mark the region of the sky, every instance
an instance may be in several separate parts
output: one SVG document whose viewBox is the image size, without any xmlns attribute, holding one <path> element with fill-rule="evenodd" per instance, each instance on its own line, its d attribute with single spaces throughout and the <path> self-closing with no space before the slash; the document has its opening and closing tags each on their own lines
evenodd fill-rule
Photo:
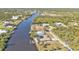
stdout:
<svg viewBox="0 0 79 59">
<path fill-rule="evenodd" d="M 1 0 L 0 3 L 0 8 L 5 8 L 3 7 L 8 8 L 79 8 L 79 0 Z"/>
</svg>

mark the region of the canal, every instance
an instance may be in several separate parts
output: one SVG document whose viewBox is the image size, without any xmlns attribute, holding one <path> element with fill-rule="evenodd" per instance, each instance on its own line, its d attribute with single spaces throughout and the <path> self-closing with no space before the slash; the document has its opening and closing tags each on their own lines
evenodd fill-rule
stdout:
<svg viewBox="0 0 79 59">
<path fill-rule="evenodd" d="M 12 34 L 12 35 L 8 43 L 7 42 L 7 46 L 5 50 L 6 51 L 36 51 L 37 50 L 35 46 L 31 43 L 31 39 L 29 37 L 29 31 L 30 31 L 33 20 L 38 16 L 38 14 L 34 14 L 31 16 L 27 19 L 26 19 L 18 25 L 16 30 L 14 30 L 14 34 Z"/>
</svg>

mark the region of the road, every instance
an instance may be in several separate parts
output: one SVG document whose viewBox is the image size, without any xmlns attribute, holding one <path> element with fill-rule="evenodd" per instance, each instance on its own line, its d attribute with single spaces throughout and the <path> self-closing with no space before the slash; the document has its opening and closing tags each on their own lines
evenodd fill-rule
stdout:
<svg viewBox="0 0 79 59">
<path fill-rule="evenodd" d="M 68 48 L 69 51 L 73 51 L 72 50 L 69 46 L 69 45 L 64 42 L 60 39 L 58 38 L 60 37 L 58 37 L 53 33 L 52 32 L 50 29 L 50 33 L 54 38 L 54 40 L 58 40 L 59 43 L 60 41 L 60 45 L 61 43 L 64 47 Z"/>
</svg>

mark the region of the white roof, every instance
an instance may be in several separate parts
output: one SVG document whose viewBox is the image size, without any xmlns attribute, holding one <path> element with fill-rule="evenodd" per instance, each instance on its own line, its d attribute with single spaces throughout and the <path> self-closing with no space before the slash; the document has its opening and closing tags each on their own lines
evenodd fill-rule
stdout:
<svg viewBox="0 0 79 59">
<path fill-rule="evenodd" d="M 20 17 L 18 16 L 12 16 L 12 19 L 18 19 Z"/>
<path fill-rule="evenodd" d="M 41 25 L 45 26 L 49 26 L 49 24 L 48 23 L 44 23 Z"/>
<path fill-rule="evenodd" d="M 8 32 L 5 30 L 0 30 L 0 34 Z"/>
<path fill-rule="evenodd" d="M 41 36 L 45 34 L 44 33 L 43 31 L 37 31 L 37 35 Z"/>
<path fill-rule="evenodd" d="M 58 27 L 63 25 L 64 24 L 60 22 L 56 22 L 55 25 L 58 26 Z"/>
</svg>

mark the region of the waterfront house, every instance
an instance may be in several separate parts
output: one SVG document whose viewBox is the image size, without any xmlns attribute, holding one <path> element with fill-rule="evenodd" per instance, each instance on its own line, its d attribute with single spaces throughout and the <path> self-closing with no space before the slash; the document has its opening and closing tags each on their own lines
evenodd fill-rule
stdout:
<svg viewBox="0 0 79 59">
<path fill-rule="evenodd" d="M 6 24 L 3 26 L 10 28 L 15 27 L 15 25 L 13 24 Z"/>
<path fill-rule="evenodd" d="M 4 22 L 4 24 L 9 24 L 13 21 L 7 20 L 6 20 L 2 22 Z"/>
<path fill-rule="evenodd" d="M 37 40 L 40 41 L 51 41 L 50 37 L 43 31 L 37 31 L 36 34 L 37 36 Z"/>
<path fill-rule="evenodd" d="M 39 35 L 39 37 L 44 35 L 44 31 L 37 31 L 36 33 L 38 37 Z"/>
<path fill-rule="evenodd" d="M 8 33 L 7 32 L 6 30 L 1 30 L 0 28 L 0 34 L 4 33 Z"/>
</svg>

